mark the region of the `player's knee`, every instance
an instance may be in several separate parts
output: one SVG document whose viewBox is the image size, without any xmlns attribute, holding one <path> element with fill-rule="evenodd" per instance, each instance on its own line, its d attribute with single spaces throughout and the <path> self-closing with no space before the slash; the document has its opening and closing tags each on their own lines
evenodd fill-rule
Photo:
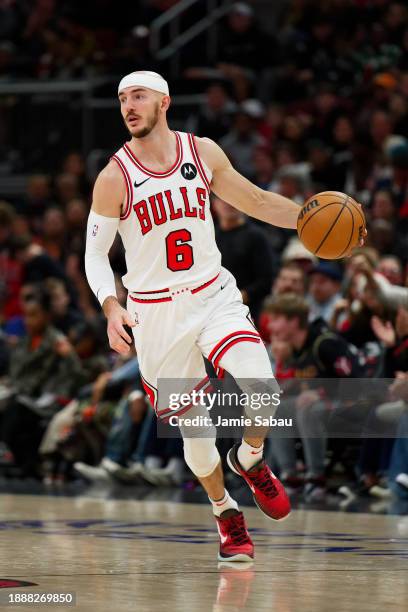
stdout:
<svg viewBox="0 0 408 612">
<path fill-rule="evenodd" d="M 233 376 L 236 380 L 240 378 L 268 378 L 273 377 L 273 373 L 268 354 L 263 344 L 250 343 L 244 342 L 234 345 L 223 357 L 221 363 L 222 367 Z"/>
<path fill-rule="evenodd" d="M 215 442 L 215 437 L 205 437 L 201 438 L 188 438 L 184 439 L 184 456 L 187 464 L 191 470 L 197 477 L 202 478 L 210 475 L 215 469 L 220 461 L 220 457 Z"/>
</svg>

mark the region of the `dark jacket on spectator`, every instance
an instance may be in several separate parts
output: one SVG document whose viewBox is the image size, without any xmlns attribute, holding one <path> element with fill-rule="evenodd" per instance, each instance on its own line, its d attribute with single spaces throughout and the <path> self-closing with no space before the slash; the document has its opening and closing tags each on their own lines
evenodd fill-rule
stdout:
<svg viewBox="0 0 408 612">
<path fill-rule="evenodd" d="M 30 338 L 26 337 L 22 338 L 13 351 L 11 355 L 9 373 L 14 388 L 20 393 L 32 397 L 38 397 L 44 393 L 51 393 L 63 396 L 70 397 L 76 390 L 80 386 L 86 382 L 86 374 L 77 355 L 73 352 L 64 357 L 59 356 L 55 349 L 55 344 L 62 335 L 55 328 L 49 327 L 42 338 L 41 342 L 37 348 L 31 349 L 30 344 Z"/>
<path fill-rule="evenodd" d="M 354 377 L 359 376 L 360 372 L 358 361 L 357 351 L 353 351 L 350 345 L 339 335 L 329 330 L 327 324 L 322 319 L 318 319 L 309 326 L 309 330 L 303 347 L 299 350 L 294 352 L 292 365 L 295 369 L 295 376 L 299 378 L 323 378 Z"/>
<path fill-rule="evenodd" d="M 269 294 L 272 282 L 272 267 L 271 252 L 265 233 L 249 222 L 243 224 L 226 232 L 218 227 L 216 231 L 216 241 L 222 256 L 222 265 L 230 271 L 236 279 L 238 288 L 247 292 L 249 299 L 248 305 L 254 320 L 258 317 L 264 298 Z"/>
</svg>

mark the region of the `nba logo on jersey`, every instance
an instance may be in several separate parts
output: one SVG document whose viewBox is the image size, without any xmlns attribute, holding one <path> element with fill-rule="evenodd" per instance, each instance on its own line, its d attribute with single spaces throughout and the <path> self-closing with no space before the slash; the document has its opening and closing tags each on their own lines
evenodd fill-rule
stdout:
<svg viewBox="0 0 408 612">
<path fill-rule="evenodd" d="M 92 236 L 96 236 L 98 232 L 99 227 L 96 223 L 93 227 L 92 234 Z"/>
</svg>

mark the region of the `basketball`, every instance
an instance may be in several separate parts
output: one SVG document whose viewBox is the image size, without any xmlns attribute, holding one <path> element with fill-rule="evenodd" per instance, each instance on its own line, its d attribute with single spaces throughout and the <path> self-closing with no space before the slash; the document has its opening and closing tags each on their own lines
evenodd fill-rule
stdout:
<svg viewBox="0 0 408 612">
<path fill-rule="evenodd" d="M 317 194 L 308 199 L 302 207 L 298 217 L 297 226 L 298 236 L 306 248 L 318 257 L 325 259 L 339 259 L 343 257 L 353 248 L 358 245 L 360 239 L 363 235 L 366 224 L 364 214 L 354 199 L 344 193 L 332 191 L 326 191 Z"/>
</svg>

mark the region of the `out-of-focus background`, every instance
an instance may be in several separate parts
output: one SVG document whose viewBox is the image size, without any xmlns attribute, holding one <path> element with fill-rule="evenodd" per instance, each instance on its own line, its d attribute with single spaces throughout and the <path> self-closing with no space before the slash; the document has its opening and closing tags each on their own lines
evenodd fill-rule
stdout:
<svg viewBox="0 0 408 612">
<path fill-rule="evenodd" d="M 362 203 L 368 223 L 367 245 L 343 262 L 320 262 L 298 242 L 295 233 L 249 220 L 214 196 L 212 204 L 223 265 L 231 270 L 269 348 L 275 371 L 284 378 L 297 377 L 302 364 L 292 339 L 279 333 L 277 318 L 295 319 L 307 310 L 309 334 L 305 349 L 318 377 L 360 376 L 395 379 L 381 402 L 366 409 L 367 421 L 394 423 L 395 435 L 387 439 L 323 441 L 321 446 L 310 444 L 308 425 L 300 419 L 298 438 L 291 444 L 270 443 L 266 454 L 290 490 L 312 502 L 334 492 L 341 504 L 354 497 L 408 498 L 408 381 L 408 8 L 405 2 L 386 0 L 254 0 L 248 3 L 217 0 L 91 0 L 80 3 L 69 0 L 1 0 L 0 7 L 0 472 L 2 478 L 66 486 L 92 481 L 196 488 L 192 475 L 185 471 L 179 440 L 157 441 L 155 423 L 138 379 L 137 356 L 124 360 L 108 349 L 103 318 L 87 284 L 83 264 L 85 230 L 95 176 L 128 137 L 121 118 L 116 97 L 118 79 L 130 71 L 142 69 L 160 71 L 169 81 L 172 97 L 170 126 L 212 138 L 222 146 L 238 170 L 261 188 L 280 193 L 302 204 L 311 194 L 328 189 L 346 192 Z M 125 262 L 119 242 L 110 252 L 121 301 L 127 297 L 119 285 Z M 317 354 L 316 341 L 329 338 L 333 341 L 324 354 Z M 294 411 L 314 410 L 316 402 L 309 396 Z"/>
</svg>

